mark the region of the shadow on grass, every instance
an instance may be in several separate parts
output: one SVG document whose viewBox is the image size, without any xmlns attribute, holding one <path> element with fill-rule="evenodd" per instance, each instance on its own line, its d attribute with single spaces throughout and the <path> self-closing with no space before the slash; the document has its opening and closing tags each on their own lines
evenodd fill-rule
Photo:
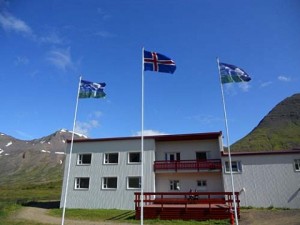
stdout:
<svg viewBox="0 0 300 225">
<path fill-rule="evenodd" d="M 60 201 L 44 201 L 46 202 L 42 201 L 28 201 L 30 202 L 21 203 L 22 206 L 34 207 L 39 208 L 48 209 L 52 209 L 59 208 L 60 204 Z"/>
<path fill-rule="evenodd" d="M 118 220 L 130 220 L 135 219 L 135 212 L 133 211 L 129 211 L 124 213 L 123 213 L 113 217 L 107 219 L 105 219 L 109 221 Z"/>
</svg>

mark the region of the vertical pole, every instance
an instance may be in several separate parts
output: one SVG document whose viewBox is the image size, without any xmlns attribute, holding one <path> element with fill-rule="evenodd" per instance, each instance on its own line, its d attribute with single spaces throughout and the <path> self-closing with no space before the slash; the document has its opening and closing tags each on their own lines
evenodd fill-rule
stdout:
<svg viewBox="0 0 300 225">
<path fill-rule="evenodd" d="M 231 180 L 232 190 L 233 200 L 234 206 L 234 210 L 236 225 L 240 224 L 238 222 L 237 210 L 235 192 L 234 183 L 232 169 L 232 165 L 231 154 L 229 138 L 229 132 L 227 118 L 226 108 L 224 95 L 223 86 L 222 82 L 221 77 L 220 69 L 219 58 L 217 58 L 217 62 L 219 74 L 220 83 L 221 87 L 222 98 L 224 115 L 225 123 L 226 135 L 226 139 L 228 151 L 229 164 Z"/>
<path fill-rule="evenodd" d="M 72 155 L 73 145 L 74 139 L 74 135 L 76 123 L 77 112 L 78 108 L 78 103 L 79 95 L 81 80 L 81 75 L 80 78 L 78 87 L 76 103 L 74 117 L 73 126 L 71 142 L 69 157 L 68 167 L 67 172 L 66 185 L 64 198 L 63 209 L 61 225 L 64 225 L 65 217 L 66 206 L 67 198 L 69 183 L 70 170 Z"/>
<path fill-rule="evenodd" d="M 141 112 L 141 199 L 140 216 L 140 224 L 143 225 L 144 213 L 144 48 L 142 48 L 142 93 Z"/>
</svg>

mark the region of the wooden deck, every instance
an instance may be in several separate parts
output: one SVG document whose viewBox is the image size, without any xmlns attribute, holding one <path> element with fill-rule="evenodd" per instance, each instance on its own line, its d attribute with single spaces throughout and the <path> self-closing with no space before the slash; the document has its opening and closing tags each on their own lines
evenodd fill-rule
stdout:
<svg viewBox="0 0 300 225">
<path fill-rule="evenodd" d="M 213 192 L 189 193 L 191 192 L 183 193 L 144 193 L 144 204 L 143 209 L 144 213 L 143 218 L 146 219 L 154 219 L 179 220 L 197 220 L 220 219 L 230 219 L 233 208 L 232 193 L 226 192 Z M 136 203 L 135 212 L 135 218 L 140 219 L 141 204 L 140 193 L 135 193 L 135 205 Z M 238 217 L 239 215 L 239 206 L 238 193 L 236 193 L 236 198 Z"/>
</svg>

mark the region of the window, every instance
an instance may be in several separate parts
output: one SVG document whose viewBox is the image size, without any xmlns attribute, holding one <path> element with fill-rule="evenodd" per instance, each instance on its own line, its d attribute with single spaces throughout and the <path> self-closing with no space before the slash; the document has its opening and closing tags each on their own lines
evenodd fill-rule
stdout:
<svg viewBox="0 0 300 225">
<path fill-rule="evenodd" d="M 180 159 L 180 153 L 166 153 L 165 155 L 165 159 L 171 161 L 179 161 Z"/>
<path fill-rule="evenodd" d="M 232 172 L 235 173 L 240 173 L 242 172 L 242 168 L 241 163 L 240 161 L 232 161 Z M 227 160 L 225 163 L 225 173 L 230 173 L 230 170 L 229 163 Z"/>
<path fill-rule="evenodd" d="M 105 189 L 117 189 L 117 177 L 104 177 L 102 181 L 102 188 Z"/>
<path fill-rule="evenodd" d="M 196 152 L 196 160 L 200 161 L 204 161 L 207 160 L 207 153 L 205 152 Z"/>
<path fill-rule="evenodd" d="M 141 158 L 140 155 L 142 155 L 138 152 L 132 152 L 128 153 L 128 163 L 133 164 L 139 163 L 141 162 Z"/>
<path fill-rule="evenodd" d="M 89 189 L 89 184 L 90 178 L 86 177 L 77 177 L 79 178 L 75 178 L 75 189 L 80 189 L 85 190 Z"/>
<path fill-rule="evenodd" d="M 296 171 L 300 172 L 300 159 L 295 159 L 294 163 L 295 167 L 295 171 Z"/>
<path fill-rule="evenodd" d="M 77 161 L 77 165 L 90 165 L 91 163 L 92 154 L 78 154 Z"/>
<path fill-rule="evenodd" d="M 118 160 L 119 156 L 118 158 L 119 154 L 117 153 L 106 153 L 105 156 L 104 160 L 104 164 L 118 164 Z"/>
<path fill-rule="evenodd" d="M 200 191 L 204 191 L 207 190 L 207 181 L 205 180 L 198 180 L 197 183 L 197 187 Z"/>
<path fill-rule="evenodd" d="M 140 189 L 141 187 L 141 178 L 139 177 L 128 177 L 127 180 L 127 188 L 130 189 Z"/>
<path fill-rule="evenodd" d="M 170 180 L 170 190 L 180 190 L 179 181 L 180 180 Z"/>
</svg>

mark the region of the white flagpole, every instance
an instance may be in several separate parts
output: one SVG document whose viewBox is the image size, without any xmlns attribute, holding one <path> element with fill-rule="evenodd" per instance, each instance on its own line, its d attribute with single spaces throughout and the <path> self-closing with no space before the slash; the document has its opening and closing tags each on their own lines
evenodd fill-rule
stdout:
<svg viewBox="0 0 300 225">
<path fill-rule="evenodd" d="M 142 93 L 141 112 L 141 186 L 140 211 L 140 224 L 143 225 L 144 215 L 144 46 L 142 49 Z"/>
<path fill-rule="evenodd" d="M 234 206 L 234 210 L 236 225 L 240 224 L 238 222 L 237 208 L 235 192 L 233 176 L 232 169 L 232 165 L 231 154 L 229 138 L 229 132 L 227 118 L 226 108 L 224 95 L 223 86 L 221 78 L 220 66 L 219 62 L 219 58 L 217 58 L 217 62 L 219 74 L 220 80 L 221 89 L 223 106 L 224 116 L 225 121 L 226 137 L 228 152 L 229 164 L 231 180 L 232 190 Z"/>
<path fill-rule="evenodd" d="M 68 169 L 67 172 L 66 185 L 64 198 L 63 211 L 62 216 L 61 225 L 64 225 L 65 217 L 66 206 L 68 190 L 69 182 L 70 170 L 72 155 L 73 145 L 74 139 L 74 135 L 76 123 L 77 112 L 78 108 L 78 104 L 79 94 L 81 81 L 81 77 L 80 75 L 80 79 L 78 87 L 76 103 L 74 116 L 73 127 L 71 142 L 69 157 Z"/>
</svg>

